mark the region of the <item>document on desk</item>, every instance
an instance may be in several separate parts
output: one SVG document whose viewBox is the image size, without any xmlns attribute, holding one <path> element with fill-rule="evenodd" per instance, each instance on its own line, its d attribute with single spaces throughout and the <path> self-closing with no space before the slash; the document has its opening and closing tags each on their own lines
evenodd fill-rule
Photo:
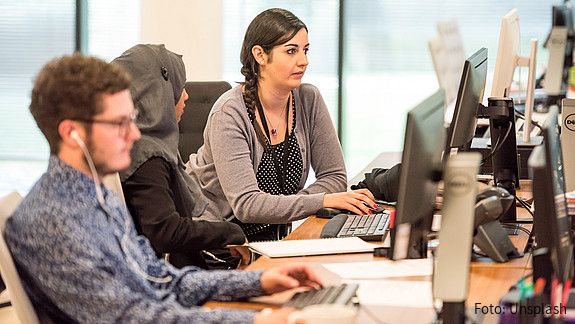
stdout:
<svg viewBox="0 0 575 324">
<path fill-rule="evenodd" d="M 432 258 L 414 259 L 393 261 L 391 260 L 364 262 L 342 263 L 322 264 L 326 269 L 338 275 L 343 279 L 377 279 L 394 277 L 427 276 L 432 274 Z"/>
<path fill-rule="evenodd" d="M 249 243 L 249 248 L 259 254 L 273 258 L 276 257 L 286 257 L 297 256 L 314 255 L 333 254 L 348 253 L 371 252 L 377 245 L 366 242 L 357 237 L 348 237 L 346 238 L 333 238 L 321 239 L 299 240 L 266 241 L 264 242 L 253 242 Z"/>
<path fill-rule="evenodd" d="M 359 287 L 357 294 L 360 305 L 372 305 L 393 306 L 422 308 L 433 308 L 433 303 L 431 281 L 411 281 L 389 280 L 356 280 L 347 282 L 359 283 Z"/>
</svg>

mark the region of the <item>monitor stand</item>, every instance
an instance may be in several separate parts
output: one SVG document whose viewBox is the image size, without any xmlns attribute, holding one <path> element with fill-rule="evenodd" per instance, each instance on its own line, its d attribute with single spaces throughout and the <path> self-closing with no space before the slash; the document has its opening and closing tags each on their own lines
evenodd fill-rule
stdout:
<svg viewBox="0 0 575 324">
<path fill-rule="evenodd" d="M 531 127 L 532 115 L 534 108 L 534 98 L 535 86 L 536 60 L 538 39 L 531 39 L 531 49 L 529 57 L 518 57 L 517 64 L 518 62 L 518 66 L 528 67 L 528 78 L 527 95 L 525 105 L 525 122 L 523 127 L 524 131 L 523 136 L 523 142 L 528 144 L 529 140 Z"/>
</svg>

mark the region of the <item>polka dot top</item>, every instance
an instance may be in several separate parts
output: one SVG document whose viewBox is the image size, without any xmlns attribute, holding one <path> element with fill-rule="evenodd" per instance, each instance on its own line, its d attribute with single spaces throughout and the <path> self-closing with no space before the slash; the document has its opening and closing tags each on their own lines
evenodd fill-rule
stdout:
<svg viewBox="0 0 575 324">
<path fill-rule="evenodd" d="M 299 188 L 299 183 L 302 175 L 303 163 L 302 157 L 294 130 L 296 122 L 295 98 L 292 94 L 292 110 L 293 114 L 292 127 L 290 132 L 284 142 L 272 145 L 266 133 L 265 140 L 266 147 L 256 173 L 256 177 L 260 190 L 275 195 L 288 195 L 295 194 Z M 283 177 L 284 183 L 282 188 L 280 177 Z M 283 155 L 287 153 L 287 160 Z M 287 149 L 283 146 L 288 145 Z"/>
<path fill-rule="evenodd" d="M 294 110 L 292 132 L 284 142 L 273 145 L 268 144 L 268 148 L 264 152 L 260 163 L 257 170 L 256 177 L 260 190 L 275 195 L 288 195 L 297 193 L 302 173 L 303 165 L 302 157 L 298 143 L 294 132 L 296 115 Z M 284 145 L 288 145 L 287 152 L 288 156 L 286 170 L 284 170 Z M 285 180 L 285 188 L 281 188 L 278 177 L 278 173 L 284 176 Z M 279 167 L 279 172 L 276 171 L 276 166 Z"/>
<path fill-rule="evenodd" d="M 272 145 L 268 137 L 264 135 L 266 148 L 264 152 L 256 173 L 256 179 L 260 190 L 267 193 L 275 195 L 289 195 L 297 193 L 299 189 L 300 180 L 303 172 L 303 159 L 295 133 L 296 117 L 295 98 L 292 94 L 292 109 L 293 115 L 291 132 L 283 142 Z M 277 232 L 277 225 L 273 224 L 254 224 L 242 223 L 240 224 L 249 240 L 255 235 L 263 232 Z M 281 235 L 278 233 L 274 233 L 273 239 L 281 239 Z M 280 179 L 279 174 L 285 179 L 283 188 L 280 183 Z M 287 152 L 287 162 L 284 169 L 284 152 Z M 283 146 L 288 144 L 287 151 Z M 279 167 L 279 172 L 275 169 Z M 255 122 L 252 123 L 257 127 Z"/>
</svg>

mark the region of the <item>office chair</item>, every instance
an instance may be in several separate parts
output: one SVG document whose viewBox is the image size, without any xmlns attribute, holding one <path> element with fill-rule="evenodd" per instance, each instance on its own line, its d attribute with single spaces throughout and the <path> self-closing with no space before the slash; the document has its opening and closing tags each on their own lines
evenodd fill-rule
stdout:
<svg viewBox="0 0 575 324">
<path fill-rule="evenodd" d="M 223 81 L 212 81 L 210 82 L 187 82 L 185 88 L 189 96 L 189 98 L 186 103 L 185 111 L 179 124 L 179 151 L 184 163 L 188 161 L 190 154 L 195 153 L 203 144 L 203 132 L 211 109 L 216 100 L 225 92 L 231 88 L 230 83 Z"/>
<path fill-rule="evenodd" d="M 11 254 L 4 238 L 4 232 L 5 224 L 7 220 L 19 204 L 22 198 L 17 192 L 13 192 L 8 195 L 0 198 L 0 272 L 6 284 L 8 290 L 10 294 L 11 302 L 16 312 L 18 319 L 23 323 L 30 323 L 34 324 L 39 323 L 37 315 L 25 291 L 15 265 Z"/>
</svg>

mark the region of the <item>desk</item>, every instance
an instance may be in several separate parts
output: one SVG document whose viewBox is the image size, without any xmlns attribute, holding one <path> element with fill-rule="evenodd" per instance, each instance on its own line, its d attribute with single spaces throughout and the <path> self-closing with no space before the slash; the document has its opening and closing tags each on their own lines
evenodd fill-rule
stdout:
<svg viewBox="0 0 575 324">
<path fill-rule="evenodd" d="M 467 301 L 467 307 L 473 308 L 477 302 L 486 305 L 496 305 L 501 297 L 507 292 L 509 288 L 523 276 L 530 272 L 530 255 L 504 263 L 498 264 L 491 261 L 473 262 L 471 266 L 470 274 L 469 295 Z M 350 254 L 311 256 L 284 258 L 271 258 L 263 256 L 251 264 L 247 269 L 267 269 L 278 266 L 286 265 L 295 262 L 304 262 L 313 264 L 347 262 L 359 262 L 375 260 L 384 260 L 384 258 L 375 257 L 370 253 L 356 253 Z M 403 321 L 414 322 L 428 322 L 433 318 L 434 314 L 431 310 L 415 309 L 411 313 L 405 309 L 379 306 L 369 306 L 370 313 L 393 323 Z M 318 238 L 322 227 L 328 220 L 311 216 L 299 227 L 284 239 L 290 240 L 297 239 L 309 239 Z M 205 305 L 211 307 L 226 307 L 256 309 L 262 309 L 270 306 L 269 304 L 247 303 L 235 302 L 231 303 L 215 302 L 210 302 Z M 512 237 L 512 241 L 521 250 L 527 242 L 527 235 L 522 232 L 518 235 Z M 360 323 L 370 323 L 374 322 L 367 313 L 360 312 Z M 414 278 L 396 278 L 404 280 L 429 280 L 429 277 L 416 277 Z"/>
<path fill-rule="evenodd" d="M 467 308 L 474 308 L 477 302 L 482 306 L 497 305 L 500 298 L 522 277 L 531 272 L 530 254 L 506 263 L 495 263 L 487 258 L 471 263 L 469 289 L 467 303 Z M 427 309 L 416 309 L 376 306 L 362 307 L 359 314 L 358 323 L 371 323 L 376 322 L 371 316 L 383 319 L 383 321 L 392 323 L 403 322 L 430 322 L 434 317 L 434 311 Z M 357 253 L 351 254 L 308 256 L 285 258 L 271 258 L 263 256 L 250 265 L 247 269 L 267 269 L 296 262 L 304 262 L 314 264 L 350 262 L 360 262 L 385 259 L 376 257 L 369 253 Z M 314 239 L 319 237 L 321 230 L 328 220 L 311 216 L 293 232 L 284 239 L 289 240 Z M 350 180 L 349 184 L 356 184 L 364 178 L 364 173 L 376 167 L 388 168 L 394 165 L 400 158 L 401 153 L 382 153 L 360 173 Z M 261 309 L 271 306 L 269 304 L 255 303 L 232 303 L 210 302 L 205 305 L 211 307 L 227 307 Z M 529 239 L 526 233 L 520 232 L 519 235 L 511 237 L 512 242 L 521 252 Z M 527 181 L 522 181 L 518 196 L 524 199 L 531 199 L 531 184 Z M 404 280 L 430 280 L 430 277 L 416 277 L 414 278 L 396 278 Z M 518 216 L 524 218 L 527 213 L 524 209 L 518 207 Z M 487 322 L 497 321 L 497 316 L 487 316 Z"/>
<path fill-rule="evenodd" d="M 486 305 L 497 305 L 501 296 L 507 292 L 510 286 L 531 271 L 530 255 L 506 263 L 498 264 L 486 259 L 472 263 L 470 273 L 469 296 L 467 300 L 467 306 L 473 308 L 477 302 Z M 424 322 L 428 323 L 435 317 L 432 310 L 385 307 L 379 306 L 363 307 L 359 314 L 358 323 L 373 323 L 372 314 L 389 323 L 407 323 Z M 305 262 L 315 264 L 349 262 L 359 262 L 384 259 L 375 257 L 370 253 L 313 256 L 284 258 L 275 258 L 261 257 L 249 266 L 248 269 L 268 269 L 272 267 L 285 265 L 294 262 Z M 322 227 L 328 220 L 311 216 L 293 232 L 284 239 L 290 240 L 319 238 Z M 369 165 L 363 170 L 369 173 L 373 167 L 378 167 L 390 168 L 401 158 L 401 153 L 382 153 Z M 204 306 L 211 307 L 221 307 L 251 309 L 259 310 L 271 306 L 268 304 L 240 302 L 209 302 Z M 0 310 L 0 323 L 13 324 L 19 324 L 13 307 L 8 307 Z M 521 232 L 516 236 L 510 238 L 521 251 L 526 244 L 527 238 L 525 233 Z M 517 194 L 523 198 L 530 199 L 530 183 L 522 182 L 522 191 L 528 191 Z M 363 179 L 363 171 L 350 181 L 350 183 L 356 183 Z M 429 280 L 429 277 L 417 277 L 415 278 L 396 278 L 406 280 Z M 526 210 L 518 209 L 518 213 L 523 214 Z M 328 282 L 335 279 L 329 278 Z"/>
</svg>

